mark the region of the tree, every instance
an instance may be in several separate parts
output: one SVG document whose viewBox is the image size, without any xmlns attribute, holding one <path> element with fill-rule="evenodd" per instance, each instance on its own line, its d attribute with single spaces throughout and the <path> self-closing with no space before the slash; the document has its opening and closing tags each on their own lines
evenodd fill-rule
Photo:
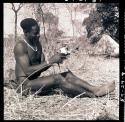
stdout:
<svg viewBox="0 0 125 122">
<path fill-rule="evenodd" d="M 96 10 L 91 11 L 89 17 L 84 20 L 83 25 L 86 25 L 86 27 L 88 34 L 87 36 L 92 43 L 94 43 L 98 41 L 103 33 L 106 33 L 110 35 L 115 41 L 119 42 L 119 4 L 117 3 L 97 3 L 96 6 Z"/>
<path fill-rule="evenodd" d="M 119 3 L 104 3 L 102 4 L 98 4 L 96 5 L 98 13 L 100 13 L 101 19 L 102 17 L 102 22 L 104 29 L 105 32 L 107 33 L 118 42 L 119 42 Z"/>
<path fill-rule="evenodd" d="M 70 4 L 68 3 L 69 4 L 66 3 L 64 4 L 68 11 L 70 15 L 71 22 L 72 26 L 72 31 L 73 29 L 72 34 L 74 38 L 74 31 L 73 18 L 73 4 L 71 2 Z"/>
<path fill-rule="evenodd" d="M 103 27 L 101 20 L 101 18 L 98 12 L 94 10 L 91 10 L 90 15 L 89 13 L 89 17 L 84 20 L 83 25 L 86 25 L 87 35 L 87 36 L 92 44 L 96 43 L 100 38 L 103 31 L 104 30 Z"/>
<path fill-rule="evenodd" d="M 44 36 L 47 44 L 48 42 L 45 31 L 45 22 L 43 9 L 44 3 L 40 4 L 42 3 L 38 3 L 36 17 L 37 15 L 37 21 L 41 21 L 41 17 L 42 19 L 43 26 L 44 32 Z"/>
<path fill-rule="evenodd" d="M 41 34 L 41 41 L 44 53 L 46 53 L 46 58 L 47 60 L 49 56 L 52 55 L 53 52 L 56 44 L 56 40 L 58 40 L 55 38 L 63 33 L 59 30 L 58 29 L 58 17 L 56 16 L 51 12 L 50 11 L 50 10 L 54 10 L 54 12 L 56 11 L 55 8 L 55 4 L 51 4 L 37 3 L 33 4 L 35 3 L 29 5 L 32 6 L 33 13 L 35 18 L 39 24 L 41 27 L 42 25 L 43 34 Z M 49 44 L 50 42 L 51 44 L 51 45 Z"/>
<path fill-rule="evenodd" d="M 15 4 L 14 6 L 14 3 L 11 3 L 12 7 L 12 9 L 15 15 L 14 14 L 15 18 L 14 16 L 15 20 L 14 22 L 15 24 L 15 41 L 17 41 L 17 25 L 18 13 L 21 8 L 22 8 L 23 4 L 24 3 L 19 3 L 17 6 L 17 9 Z"/>
</svg>

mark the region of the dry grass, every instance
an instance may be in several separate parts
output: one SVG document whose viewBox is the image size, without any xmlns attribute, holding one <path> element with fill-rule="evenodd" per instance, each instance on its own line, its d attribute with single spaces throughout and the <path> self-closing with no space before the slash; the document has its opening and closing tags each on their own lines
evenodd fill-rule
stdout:
<svg viewBox="0 0 125 122">
<path fill-rule="evenodd" d="M 13 89 L 4 88 L 4 119 L 7 120 L 93 120 L 104 119 L 102 120 L 111 119 L 119 119 L 119 60 L 118 58 L 104 59 L 104 57 L 99 56 L 93 57 L 83 53 L 82 51 L 79 51 L 79 55 L 77 52 L 72 54 L 61 66 L 61 71 L 64 71 L 68 68 L 79 77 L 85 80 L 94 85 L 100 85 L 115 80 L 116 86 L 116 87 L 115 91 L 103 97 L 99 98 L 86 98 L 88 97 L 83 98 L 75 97 L 74 99 L 67 96 L 64 96 L 60 90 L 60 94 L 56 94 L 47 96 L 40 96 L 42 97 L 30 95 L 26 98 L 21 96 L 21 95 L 16 93 Z M 11 69 L 10 68 L 14 69 L 15 63 L 15 61 L 13 55 L 13 47 L 8 47 L 10 48 L 4 48 L 4 76 L 6 80 L 8 78 L 8 74 L 7 70 Z M 53 73 L 53 68 L 50 68 L 49 70 L 42 74 L 44 75 L 48 75 L 52 73 Z M 60 72 L 59 68 L 56 65 L 54 68 L 56 72 L 56 73 Z"/>
</svg>

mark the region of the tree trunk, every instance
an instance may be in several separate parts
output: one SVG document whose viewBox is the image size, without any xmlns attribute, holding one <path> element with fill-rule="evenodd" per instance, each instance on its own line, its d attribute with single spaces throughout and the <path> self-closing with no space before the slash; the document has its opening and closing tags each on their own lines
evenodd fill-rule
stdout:
<svg viewBox="0 0 125 122">
<path fill-rule="evenodd" d="M 14 37 L 15 39 L 15 43 L 17 40 L 17 18 L 18 16 L 17 15 L 20 9 L 22 8 L 23 4 L 21 2 L 16 10 L 14 3 L 11 3 L 13 12 L 14 12 L 15 16 L 15 23 L 14 21 L 15 27 L 14 26 L 15 29 L 15 33 Z"/>
<path fill-rule="evenodd" d="M 42 20 L 43 24 L 44 34 L 44 36 L 47 44 L 48 43 L 47 36 L 46 38 L 45 27 L 44 18 L 43 14 L 44 15 L 42 7 L 41 8 Z"/>
<path fill-rule="evenodd" d="M 15 11 L 15 43 L 17 40 L 17 13 Z"/>
</svg>

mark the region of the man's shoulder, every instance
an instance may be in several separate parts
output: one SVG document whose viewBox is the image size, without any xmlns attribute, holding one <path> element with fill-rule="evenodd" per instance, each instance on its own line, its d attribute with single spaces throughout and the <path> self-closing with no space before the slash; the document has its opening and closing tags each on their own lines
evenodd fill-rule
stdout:
<svg viewBox="0 0 125 122">
<path fill-rule="evenodd" d="M 20 40 L 21 41 L 16 42 L 14 49 L 14 53 L 25 53 L 26 51 L 26 43 L 25 45 L 24 41 Z"/>
</svg>

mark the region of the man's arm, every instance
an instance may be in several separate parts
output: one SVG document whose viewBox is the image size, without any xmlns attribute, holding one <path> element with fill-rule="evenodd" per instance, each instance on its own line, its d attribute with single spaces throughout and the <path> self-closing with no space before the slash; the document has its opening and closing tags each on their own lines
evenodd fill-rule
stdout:
<svg viewBox="0 0 125 122">
<path fill-rule="evenodd" d="M 15 46 L 14 50 L 15 58 L 17 62 L 22 68 L 24 72 L 27 76 L 31 74 L 37 70 L 39 71 L 35 73 L 39 73 L 42 72 L 46 70 L 53 65 L 51 64 L 47 64 L 46 61 L 40 64 L 32 66 L 30 65 L 28 55 L 25 48 L 23 47 L 26 46 L 21 43 L 19 43 Z"/>
</svg>

